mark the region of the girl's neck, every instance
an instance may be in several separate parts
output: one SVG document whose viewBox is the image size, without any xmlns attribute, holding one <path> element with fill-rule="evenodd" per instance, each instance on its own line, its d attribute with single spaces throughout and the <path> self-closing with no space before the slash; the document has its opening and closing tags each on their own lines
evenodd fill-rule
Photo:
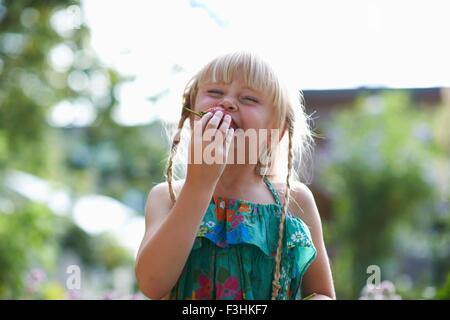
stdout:
<svg viewBox="0 0 450 320">
<path fill-rule="evenodd" d="M 219 179 L 216 185 L 216 192 L 221 193 L 221 190 L 225 192 L 231 190 L 235 190 L 242 189 L 243 186 L 254 186 L 263 183 L 263 176 L 259 175 L 255 172 L 255 165 L 227 165 L 224 170 L 223 174 Z"/>
</svg>

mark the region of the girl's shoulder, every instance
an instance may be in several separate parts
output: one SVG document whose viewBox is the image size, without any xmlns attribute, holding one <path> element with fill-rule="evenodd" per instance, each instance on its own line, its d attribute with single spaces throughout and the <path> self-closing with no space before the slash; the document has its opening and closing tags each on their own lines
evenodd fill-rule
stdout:
<svg viewBox="0 0 450 320">
<path fill-rule="evenodd" d="M 303 183 L 299 181 L 293 181 L 291 184 L 290 189 L 290 193 L 291 197 L 299 198 L 300 199 L 304 200 L 312 195 L 312 193 L 309 187 Z M 286 182 L 280 181 L 276 181 L 272 182 L 271 180 L 271 183 L 280 196 L 280 198 L 283 203 L 286 189 Z"/>
<path fill-rule="evenodd" d="M 168 183 L 167 181 L 163 181 L 163 182 L 158 183 L 152 187 L 148 195 L 152 194 L 156 197 L 160 198 L 162 200 L 167 200 L 167 204 L 171 202 Z M 185 180 L 186 179 L 181 179 L 179 180 L 173 180 L 172 185 L 172 187 L 176 196 L 177 198 L 184 184 Z"/>
<path fill-rule="evenodd" d="M 156 230 L 155 228 L 159 225 L 158 221 L 163 221 L 166 217 L 173 205 L 170 195 L 169 190 L 168 183 L 164 181 L 153 186 L 149 192 L 147 198 L 145 209 L 146 236 L 152 234 Z M 183 181 L 173 181 L 173 190 L 177 196 L 183 184 Z"/>
<path fill-rule="evenodd" d="M 314 197 L 309 187 L 303 183 L 299 181 L 295 181 L 291 183 L 290 196 L 289 211 L 301 218 L 304 219 L 308 213 L 306 209 L 315 206 L 315 202 Z M 282 205 L 284 205 L 284 201 L 286 189 L 286 183 L 281 181 L 276 181 L 271 183 L 278 194 Z M 309 219 L 306 217 L 307 221 Z"/>
</svg>

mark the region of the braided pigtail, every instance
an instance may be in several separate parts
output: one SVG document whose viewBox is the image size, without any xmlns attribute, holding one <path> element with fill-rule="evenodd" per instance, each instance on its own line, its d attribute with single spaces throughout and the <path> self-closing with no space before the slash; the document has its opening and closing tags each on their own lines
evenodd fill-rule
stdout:
<svg viewBox="0 0 450 320">
<path fill-rule="evenodd" d="M 176 200 L 176 196 L 173 189 L 173 166 L 174 158 L 177 152 L 181 139 L 181 135 L 184 123 L 189 117 L 189 111 L 185 110 L 185 107 L 192 108 L 192 100 L 194 102 L 197 91 L 197 83 L 194 78 L 190 80 L 185 89 L 182 100 L 182 107 L 181 117 L 178 123 L 177 130 L 174 136 L 173 140 L 171 144 L 171 148 L 169 158 L 166 167 L 166 172 L 165 176 L 169 188 L 169 192 L 173 205 Z"/>
<path fill-rule="evenodd" d="M 173 160 L 176 154 L 181 138 L 181 134 L 183 126 L 185 121 L 188 117 L 184 112 L 181 118 L 178 123 L 177 131 L 174 136 L 173 140 L 171 144 L 171 148 L 169 158 L 166 167 L 166 172 L 165 176 L 168 183 L 170 196 L 173 203 L 175 203 L 176 199 L 176 197 L 173 188 Z"/>
<path fill-rule="evenodd" d="M 288 149 L 288 168 L 286 182 L 286 189 L 283 208 L 282 213 L 280 220 L 279 231 L 279 237 L 275 260 L 275 268 L 274 277 L 272 283 L 272 300 L 275 300 L 281 287 L 280 284 L 280 277 L 281 261 L 283 245 L 283 241 L 285 222 L 286 215 L 289 204 L 290 196 L 290 179 L 291 173 L 293 166 L 293 147 L 292 143 L 294 130 L 292 121 L 288 121 L 288 142 L 289 140 Z"/>
</svg>

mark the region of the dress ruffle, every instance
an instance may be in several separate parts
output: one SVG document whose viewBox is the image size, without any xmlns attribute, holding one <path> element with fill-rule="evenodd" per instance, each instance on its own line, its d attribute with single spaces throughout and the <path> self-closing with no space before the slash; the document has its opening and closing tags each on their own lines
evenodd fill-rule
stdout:
<svg viewBox="0 0 450 320">
<path fill-rule="evenodd" d="M 275 257 L 277 246 L 279 225 L 282 209 L 281 204 L 259 204 L 241 200 L 214 196 L 211 201 L 203 218 L 195 239 L 193 250 L 201 248 L 204 241 L 210 241 L 220 248 L 225 248 L 235 245 L 253 245 L 268 257 Z M 285 274 L 291 278 L 302 277 L 304 273 L 316 255 L 316 250 L 312 242 L 309 229 L 302 219 L 287 212 L 283 241 L 283 261 L 290 261 L 284 268 Z"/>
</svg>

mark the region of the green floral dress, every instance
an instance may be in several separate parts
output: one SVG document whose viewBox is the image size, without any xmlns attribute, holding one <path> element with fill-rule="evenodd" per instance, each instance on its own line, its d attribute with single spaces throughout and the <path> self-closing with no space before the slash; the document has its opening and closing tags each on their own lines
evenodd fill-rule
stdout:
<svg viewBox="0 0 450 320">
<path fill-rule="evenodd" d="M 201 223 L 192 249 L 178 281 L 171 292 L 171 299 L 184 300 L 188 299 L 249 300 L 256 299 L 271 300 L 272 285 L 282 205 L 278 195 L 268 178 L 264 175 L 264 181 L 274 197 L 276 203 L 268 204 L 259 204 L 243 200 L 213 196 Z M 299 218 L 288 211 L 286 220 L 280 279 L 280 288 L 277 299 L 286 299 L 293 300 L 302 298 L 300 287 L 301 281 L 304 274 L 316 255 L 316 250 L 312 242 L 309 230 L 305 223 Z"/>
</svg>

